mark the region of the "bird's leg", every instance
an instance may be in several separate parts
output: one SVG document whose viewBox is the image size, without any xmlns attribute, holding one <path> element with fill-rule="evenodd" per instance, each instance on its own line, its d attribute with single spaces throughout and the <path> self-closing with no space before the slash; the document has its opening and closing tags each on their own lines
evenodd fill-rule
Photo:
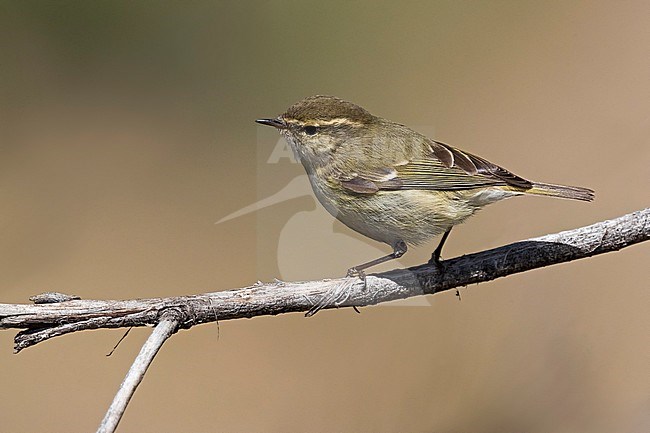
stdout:
<svg viewBox="0 0 650 433">
<path fill-rule="evenodd" d="M 441 264 L 440 257 L 443 246 L 447 239 L 450 233 L 452 228 L 450 227 L 443 235 L 437 247 L 433 253 L 431 258 L 428 262 L 428 264 L 433 264 L 437 267 L 439 271 L 443 272 L 441 269 Z M 456 295 L 460 302 L 461 298 L 459 289 L 456 289 Z"/>
<path fill-rule="evenodd" d="M 366 276 L 364 270 L 370 267 L 401 257 L 407 250 L 406 242 L 400 241 L 393 245 L 393 253 L 387 255 L 363 264 L 350 268 L 347 273 L 347 277 L 357 277 L 361 279 L 365 290 L 366 284 Z M 349 288 L 357 283 L 348 281 L 331 290 L 316 303 L 306 314 L 307 317 L 312 316 L 325 307 L 331 305 L 335 305 L 338 307 L 339 303 L 345 302 L 349 296 Z M 352 307 L 358 314 L 359 312 L 357 307 L 353 305 Z M 347 293 L 347 296 L 343 296 Z"/>
<path fill-rule="evenodd" d="M 407 251 L 407 247 L 406 243 L 402 241 L 398 241 L 393 247 L 393 252 L 387 255 L 351 268 L 347 272 L 347 276 L 350 277 L 358 276 L 365 282 L 365 274 L 364 270 L 382 263 L 395 259 L 399 258 L 404 255 Z"/>
<path fill-rule="evenodd" d="M 434 251 L 432 255 L 430 261 L 429 259 L 428 264 L 434 264 L 439 267 L 440 263 L 440 258 L 443 246 L 445 243 L 452 229 L 451 226 L 443 235 L 437 247 Z"/>
</svg>

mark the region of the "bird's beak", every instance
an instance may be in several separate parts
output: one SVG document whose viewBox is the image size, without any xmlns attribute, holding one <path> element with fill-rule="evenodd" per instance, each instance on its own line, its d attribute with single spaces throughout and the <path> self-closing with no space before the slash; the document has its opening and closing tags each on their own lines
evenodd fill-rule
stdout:
<svg viewBox="0 0 650 433">
<path fill-rule="evenodd" d="M 277 118 L 273 119 L 257 119 L 256 122 L 263 125 L 271 126 L 278 129 L 285 129 L 286 127 L 286 123 L 280 118 Z"/>
</svg>

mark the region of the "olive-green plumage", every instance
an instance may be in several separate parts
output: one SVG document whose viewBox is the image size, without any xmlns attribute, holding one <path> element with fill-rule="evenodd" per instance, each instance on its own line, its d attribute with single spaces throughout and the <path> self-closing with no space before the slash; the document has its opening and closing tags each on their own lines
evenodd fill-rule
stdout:
<svg viewBox="0 0 650 433">
<path fill-rule="evenodd" d="M 416 245 L 427 241 L 436 235 L 447 232 L 486 205 L 508 197 L 525 194 L 542 195 L 588 201 L 593 200 L 593 191 L 585 188 L 531 182 L 482 158 L 433 140 L 402 125 L 373 115 L 361 107 L 333 96 L 312 96 L 296 103 L 276 119 L 262 119 L 257 122 L 278 128 L 291 145 L 292 149 L 307 171 L 315 194 L 326 209 L 350 228 L 373 239 L 392 245 L 394 253 L 352 269 L 357 271 L 389 259 L 401 256 L 407 250 L 407 244 Z"/>
</svg>

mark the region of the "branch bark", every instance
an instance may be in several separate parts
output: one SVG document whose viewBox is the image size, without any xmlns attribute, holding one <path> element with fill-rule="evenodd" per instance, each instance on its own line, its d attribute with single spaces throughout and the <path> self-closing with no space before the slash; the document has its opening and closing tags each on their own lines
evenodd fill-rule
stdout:
<svg viewBox="0 0 650 433">
<path fill-rule="evenodd" d="M 122 383 L 113 401 L 99 427 L 96 433 L 111 433 L 115 431 L 136 389 L 142 380 L 153 359 L 167 339 L 176 332 L 178 325 L 178 318 L 179 314 L 173 310 L 168 310 L 162 315 L 160 320 L 147 340 L 144 344 Z"/>
<path fill-rule="evenodd" d="M 53 337 L 88 329 L 130 327 L 158 324 L 164 312 L 172 309 L 177 312 L 178 328 L 188 328 L 201 323 L 309 310 L 326 296 L 330 308 L 371 305 L 388 301 L 444 291 L 554 264 L 561 263 L 621 249 L 650 239 L 650 207 L 618 218 L 571 230 L 518 242 L 497 248 L 444 261 L 440 269 L 428 264 L 367 276 L 366 288 L 358 278 L 344 278 L 316 281 L 259 283 L 245 288 L 180 297 L 122 300 L 82 300 L 51 296 L 35 301 L 51 303 L 23 304 L 0 304 L 0 329 L 16 328 L 21 330 L 15 337 L 15 352 Z"/>
</svg>

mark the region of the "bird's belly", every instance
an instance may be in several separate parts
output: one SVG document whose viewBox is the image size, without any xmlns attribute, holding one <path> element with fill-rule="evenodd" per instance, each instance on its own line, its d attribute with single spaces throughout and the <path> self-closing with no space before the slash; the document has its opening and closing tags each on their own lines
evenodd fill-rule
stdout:
<svg viewBox="0 0 650 433">
<path fill-rule="evenodd" d="M 380 191 L 374 194 L 355 194 L 340 190 L 335 190 L 327 185 L 316 185 L 312 183 L 315 194 L 323 206 L 335 217 L 350 228 L 370 238 L 393 246 L 401 240 L 411 245 L 421 244 L 442 233 L 452 226 L 462 222 L 477 210 L 467 199 L 455 192 L 426 191 L 420 190 L 390 191 Z"/>
</svg>

